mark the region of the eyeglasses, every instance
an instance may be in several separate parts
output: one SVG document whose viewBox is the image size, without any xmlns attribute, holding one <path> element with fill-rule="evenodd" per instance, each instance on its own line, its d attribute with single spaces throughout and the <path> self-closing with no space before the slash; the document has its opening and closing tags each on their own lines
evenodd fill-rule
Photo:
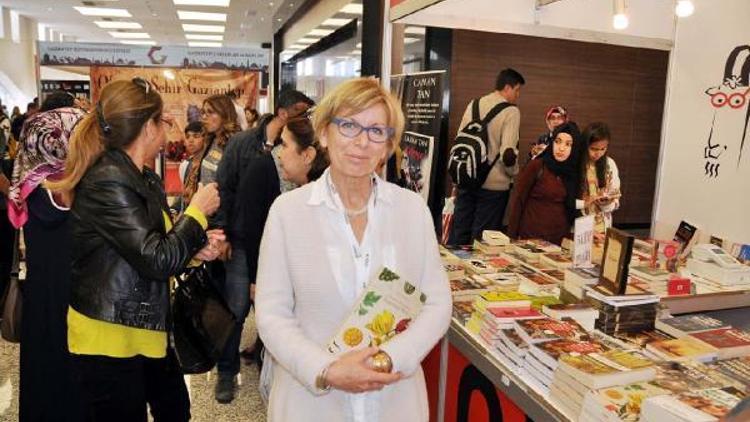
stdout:
<svg viewBox="0 0 750 422">
<path fill-rule="evenodd" d="M 146 94 L 149 94 L 151 87 L 150 83 L 144 79 L 139 77 L 136 77 L 131 80 L 132 83 L 144 89 Z"/>
<path fill-rule="evenodd" d="M 728 104 L 731 108 L 736 109 L 742 108 L 746 103 L 748 94 L 750 94 L 750 87 L 744 92 L 737 92 L 730 94 L 722 92 L 709 93 L 708 91 L 706 92 L 710 97 L 711 104 L 715 108 L 721 108 Z"/>
<path fill-rule="evenodd" d="M 363 131 L 367 131 L 367 136 L 370 142 L 380 144 L 385 142 L 389 139 L 394 136 L 395 132 L 393 128 L 381 125 L 376 125 L 365 127 L 353 120 L 335 117 L 330 121 L 337 126 L 340 134 L 348 138 L 354 138 L 360 135 Z"/>
</svg>

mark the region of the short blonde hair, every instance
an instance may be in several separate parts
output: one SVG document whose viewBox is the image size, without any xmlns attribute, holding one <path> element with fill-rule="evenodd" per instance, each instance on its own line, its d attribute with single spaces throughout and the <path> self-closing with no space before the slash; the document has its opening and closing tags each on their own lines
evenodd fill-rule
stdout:
<svg viewBox="0 0 750 422">
<path fill-rule="evenodd" d="M 389 141 L 389 147 L 393 147 L 393 141 L 401 139 L 404 127 L 404 116 L 399 102 L 392 94 L 382 87 L 377 79 L 370 77 L 364 77 L 349 80 L 337 86 L 317 105 L 313 114 L 313 124 L 315 133 L 319 136 L 324 132 L 333 119 L 343 113 L 350 116 L 361 112 L 377 105 L 382 105 L 386 112 L 387 120 L 386 124 L 394 129 L 394 135 Z"/>
</svg>

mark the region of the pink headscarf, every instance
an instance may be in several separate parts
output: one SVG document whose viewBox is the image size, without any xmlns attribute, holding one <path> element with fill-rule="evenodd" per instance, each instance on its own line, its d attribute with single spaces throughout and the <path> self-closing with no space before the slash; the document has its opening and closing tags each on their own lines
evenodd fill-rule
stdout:
<svg viewBox="0 0 750 422">
<path fill-rule="evenodd" d="M 64 170 L 68 149 L 68 141 L 76 124 L 86 113 L 76 108 L 62 108 L 36 114 L 25 122 L 20 138 L 20 148 L 14 166 L 8 200 L 8 218 L 15 228 L 21 228 L 28 219 L 28 213 L 26 198 L 46 179 L 61 176 Z"/>
</svg>

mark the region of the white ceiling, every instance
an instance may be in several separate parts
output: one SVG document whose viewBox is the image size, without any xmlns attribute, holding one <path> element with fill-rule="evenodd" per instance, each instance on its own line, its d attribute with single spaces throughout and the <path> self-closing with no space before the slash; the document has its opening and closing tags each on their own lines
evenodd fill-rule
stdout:
<svg viewBox="0 0 750 422">
<path fill-rule="evenodd" d="M 83 2 L 79 0 L 0 0 L 1 6 L 17 11 L 22 15 L 30 17 L 58 32 L 82 42 L 103 42 L 116 43 L 120 41 L 107 32 L 116 30 L 100 29 L 93 21 L 104 20 L 100 17 L 86 16 L 79 13 L 73 6 L 89 6 L 92 2 L 96 7 L 119 8 L 128 10 L 133 18 L 110 18 L 114 20 L 136 22 L 142 25 L 142 29 L 127 31 L 138 32 L 147 32 L 156 43 L 162 45 L 188 45 L 181 23 L 206 24 L 214 25 L 222 23 L 203 21 L 179 21 L 176 10 L 226 13 L 227 17 L 223 46 L 240 47 L 259 47 L 262 42 L 271 42 L 273 37 L 271 22 L 275 15 L 284 16 L 283 10 L 279 10 L 283 2 L 285 7 L 294 4 L 293 0 L 230 0 L 230 7 L 199 6 L 175 6 L 172 0 L 113 0 L 108 1 L 96 0 Z"/>
</svg>

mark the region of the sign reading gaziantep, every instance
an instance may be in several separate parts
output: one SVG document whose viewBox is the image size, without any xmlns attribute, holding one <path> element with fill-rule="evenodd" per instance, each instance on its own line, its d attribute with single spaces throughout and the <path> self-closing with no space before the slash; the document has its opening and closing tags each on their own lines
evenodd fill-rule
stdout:
<svg viewBox="0 0 750 422">
<path fill-rule="evenodd" d="M 108 66 L 142 67 L 199 68 L 244 70 L 255 70 L 259 71 L 268 70 L 269 54 L 266 49 L 220 48 L 193 48 L 182 46 L 135 46 L 118 44 L 38 42 L 40 65 L 47 66 L 89 66 L 93 65 Z"/>
</svg>

